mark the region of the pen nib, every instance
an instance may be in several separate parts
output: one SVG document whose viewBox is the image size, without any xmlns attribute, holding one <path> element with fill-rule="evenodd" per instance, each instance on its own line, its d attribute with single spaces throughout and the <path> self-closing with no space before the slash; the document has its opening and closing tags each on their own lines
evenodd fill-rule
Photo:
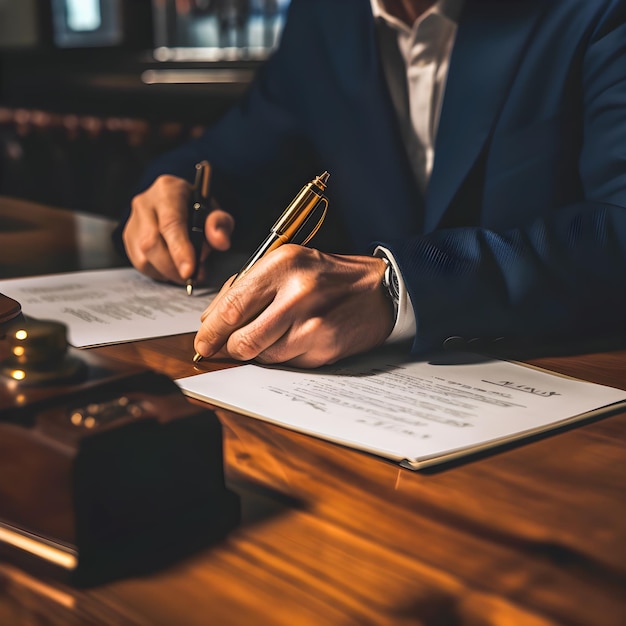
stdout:
<svg viewBox="0 0 626 626">
<path fill-rule="evenodd" d="M 193 362 L 196 363 L 197 363 L 204 358 L 200 354 L 196 352 L 193 358 Z"/>
<path fill-rule="evenodd" d="M 191 281 L 187 281 L 186 286 L 187 295 L 190 296 L 192 295 L 193 291 L 193 284 Z"/>
</svg>

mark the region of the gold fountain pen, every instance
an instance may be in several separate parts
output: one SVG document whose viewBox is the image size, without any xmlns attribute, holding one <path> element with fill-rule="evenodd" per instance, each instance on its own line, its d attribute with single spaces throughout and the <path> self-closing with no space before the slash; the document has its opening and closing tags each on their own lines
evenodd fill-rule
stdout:
<svg viewBox="0 0 626 626">
<path fill-rule="evenodd" d="M 287 207 L 271 229 L 269 234 L 236 275 L 232 281 L 231 286 L 240 278 L 246 274 L 263 256 L 283 245 L 292 242 L 313 212 L 321 204 L 325 205 L 322 215 L 309 234 L 304 239 L 300 245 L 306 245 L 318 231 L 324 220 L 328 207 L 328 200 L 324 194 L 330 174 L 326 171 L 303 187 Z M 194 363 L 198 362 L 204 357 L 196 352 L 193 358 Z"/>
</svg>

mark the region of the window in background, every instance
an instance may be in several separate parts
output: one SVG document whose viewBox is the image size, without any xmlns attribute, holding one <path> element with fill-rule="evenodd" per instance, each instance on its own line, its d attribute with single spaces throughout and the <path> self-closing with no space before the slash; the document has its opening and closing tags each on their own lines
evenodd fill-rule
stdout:
<svg viewBox="0 0 626 626">
<path fill-rule="evenodd" d="M 65 6 L 67 13 L 67 17 L 65 22 L 70 29 L 75 32 L 85 31 L 89 32 L 97 30 L 102 26 L 102 17 L 99 0 L 65 0 Z"/>
<path fill-rule="evenodd" d="M 160 61 L 180 60 L 185 61 L 195 60 L 202 61 L 265 59 L 277 45 L 285 20 L 285 16 L 290 0 L 152 0 L 154 22 L 155 58 Z"/>
</svg>

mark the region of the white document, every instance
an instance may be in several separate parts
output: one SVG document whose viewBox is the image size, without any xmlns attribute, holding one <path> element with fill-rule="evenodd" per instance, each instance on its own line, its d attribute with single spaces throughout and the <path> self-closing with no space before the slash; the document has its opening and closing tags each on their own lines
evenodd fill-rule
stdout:
<svg viewBox="0 0 626 626">
<path fill-rule="evenodd" d="M 378 356 L 315 370 L 300 370 L 254 365 L 245 365 L 176 380 L 185 395 L 305 433 L 401 462 L 406 468 L 417 469 L 549 429 L 585 417 L 602 407 L 626 401 L 626 391 L 563 377 L 514 363 L 487 359 L 469 363 L 410 361 Z"/>
<path fill-rule="evenodd" d="M 214 296 L 209 290 L 195 290 L 193 296 L 188 296 L 184 287 L 166 284 L 153 281 L 132 268 L 107 269 L 12 279 L 0 281 L 0 292 L 18 301 L 25 316 L 36 319 L 50 319 L 65 323 L 68 328 L 68 342 L 75 347 L 87 347 L 197 331 L 200 326 L 200 316 Z"/>
</svg>

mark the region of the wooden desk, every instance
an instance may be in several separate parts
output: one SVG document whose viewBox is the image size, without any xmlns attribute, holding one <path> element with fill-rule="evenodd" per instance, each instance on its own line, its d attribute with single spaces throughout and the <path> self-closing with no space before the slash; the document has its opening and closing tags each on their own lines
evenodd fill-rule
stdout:
<svg viewBox="0 0 626 626">
<path fill-rule="evenodd" d="M 230 485 L 243 494 L 244 522 L 223 542 L 163 571 L 82 591 L 34 578 L 7 564 L 0 564 L 0 624 L 143 624 L 151 626 L 260 625 L 488 625 L 535 626 L 551 624 L 622 625 L 626 619 L 626 411 L 491 454 L 432 471 L 415 473 L 385 461 L 220 409 L 225 435 L 226 472 Z M 191 374 L 192 334 L 97 348 L 104 353 L 149 366 L 174 378 Z M 626 389 L 626 351 L 538 359 L 533 362 L 553 370 Z M 15 208 L 14 203 L 0 200 L 0 215 Z M 6 235 L 0 235 L 0 256 L 5 257 Z M 56 221 L 58 213 L 36 208 Z M 48 270 L 47 259 L 40 258 L 42 271 Z M 27 271 L 36 271 L 30 258 Z"/>
<path fill-rule="evenodd" d="M 121 266 L 122 262 L 114 250 L 109 237 L 115 225 L 111 220 L 93 215 L 48 207 L 22 200 L 0 196 L 0 278 L 92 269 Z"/>
</svg>

